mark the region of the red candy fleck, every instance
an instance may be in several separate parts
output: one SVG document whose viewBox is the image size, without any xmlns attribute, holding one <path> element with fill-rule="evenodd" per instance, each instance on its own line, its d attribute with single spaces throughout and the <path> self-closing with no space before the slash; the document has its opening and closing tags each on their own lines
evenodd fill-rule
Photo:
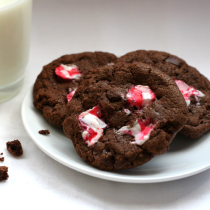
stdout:
<svg viewBox="0 0 210 210">
<path fill-rule="evenodd" d="M 84 140 L 88 145 L 88 146 L 92 146 L 94 144 L 102 137 L 104 128 L 107 126 L 105 122 L 100 119 L 101 115 L 101 112 L 99 106 L 96 106 L 91 109 L 81 113 L 78 117 L 79 122 L 82 129 L 82 136 Z"/>
<path fill-rule="evenodd" d="M 67 101 L 70 102 L 76 90 L 76 89 L 72 91 L 67 95 Z"/>
<path fill-rule="evenodd" d="M 79 80 L 82 75 L 79 70 L 79 68 L 75 65 L 65 65 L 61 64 L 60 66 L 56 67 L 55 72 L 56 75 L 63 79 L 68 80 Z"/>
<path fill-rule="evenodd" d="M 154 127 L 154 124 L 151 124 L 150 120 L 145 121 L 147 122 L 142 121 L 139 119 L 138 118 L 138 122 L 140 126 L 141 130 L 139 134 L 139 139 L 137 139 L 141 141 L 144 140 L 145 137 L 148 136 L 151 131 Z"/>
<path fill-rule="evenodd" d="M 152 91 L 148 86 L 144 86 L 138 85 L 130 88 L 127 95 L 126 95 L 128 103 L 131 105 L 129 106 L 134 106 L 138 108 L 138 109 L 142 109 L 143 108 L 148 104 L 152 103 L 155 99 L 155 95 Z"/>
<path fill-rule="evenodd" d="M 148 119 L 145 121 L 139 119 L 134 123 L 133 127 L 127 126 L 123 126 L 122 128 L 118 130 L 118 133 L 130 135 L 134 136 L 135 140 L 134 142 L 131 142 L 135 144 L 141 145 L 149 139 L 150 132 L 154 129 L 155 125 L 150 119 Z"/>
<path fill-rule="evenodd" d="M 64 68 L 61 64 L 60 66 L 56 67 L 56 72 L 58 72 L 65 69 Z"/>
<path fill-rule="evenodd" d="M 196 104 L 196 105 L 200 105 L 199 102 L 198 96 L 199 97 L 203 97 L 204 95 L 201 91 L 197 90 L 193 87 L 189 86 L 184 82 L 180 80 L 175 80 L 175 81 L 181 92 L 184 97 L 185 100 L 188 106 L 190 105 L 190 97 L 193 96 L 195 97 L 197 103 Z"/>
<path fill-rule="evenodd" d="M 95 106 L 92 110 L 91 108 L 91 112 L 90 110 L 89 113 L 98 117 L 99 119 L 101 116 L 101 112 L 99 106 Z"/>
<path fill-rule="evenodd" d="M 97 131 L 96 133 L 93 129 L 89 128 L 87 130 L 88 134 L 86 135 L 84 140 L 87 141 L 89 141 L 89 144 L 93 138 L 97 136 Z"/>
<path fill-rule="evenodd" d="M 143 92 L 139 90 L 134 87 L 136 86 L 132 87 L 129 91 L 130 98 L 129 96 L 127 100 L 128 102 L 131 106 L 135 106 L 140 109 L 142 104 L 143 98 L 142 93 Z"/>
</svg>

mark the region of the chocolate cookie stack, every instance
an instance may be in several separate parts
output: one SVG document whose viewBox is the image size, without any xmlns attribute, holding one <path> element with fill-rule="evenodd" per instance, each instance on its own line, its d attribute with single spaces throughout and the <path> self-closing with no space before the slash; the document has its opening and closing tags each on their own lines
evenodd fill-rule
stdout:
<svg viewBox="0 0 210 210">
<path fill-rule="evenodd" d="M 134 168 L 147 162 L 157 155 L 163 154 L 169 149 L 169 145 L 175 136 L 179 131 L 184 135 L 192 138 L 196 138 L 201 136 L 210 129 L 210 82 L 194 68 L 190 66 L 183 60 L 177 57 L 164 52 L 150 51 L 138 50 L 140 51 L 131 52 L 119 58 L 112 54 L 101 52 L 96 52 L 92 53 L 88 52 L 63 56 L 44 67 L 37 79 L 34 86 L 34 105 L 37 109 L 41 110 L 45 119 L 49 121 L 52 125 L 63 128 L 64 132 L 72 141 L 78 155 L 90 164 L 103 170 L 118 170 Z"/>
</svg>

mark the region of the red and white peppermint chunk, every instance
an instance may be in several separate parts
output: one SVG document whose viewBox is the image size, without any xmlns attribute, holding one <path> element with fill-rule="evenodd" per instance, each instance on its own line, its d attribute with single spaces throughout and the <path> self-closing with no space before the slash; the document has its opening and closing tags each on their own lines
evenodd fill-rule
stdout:
<svg viewBox="0 0 210 210">
<path fill-rule="evenodd" d="M 132 112 L 128 109 L 124 109 L 124 112 L 128 115 Z"/>
<path fill-rule="evenodd" d="M 190 104 L 190 97 L 193 96 L 195 97 L 196 101 L 196 105 L 200 105 L 199 100 L 198 96 L 199 97 L 203 97 L 205 96 L 201 91 L 197 90 L 193 87 L 189 86 L 184 82 L 180 80 L 175 80 L 176 83 L 184 97 L 184 98 L 186 102 L 188 107 Z"/>
<path fill-rule="evenodd" d="M 70 88 L 69 92 L 70 91 L 68 95 L 67 96 L 67 101 L 70 102 L 73 96 L 76 91 L 76 89 L 72 90 Z"/>
<path fill-rule="evenodd" d="M 151 131 L 154 129 L 155 125 L 154 123 L 153 123 L 149 120 L 143 121 L 140 119 L 139 119 L 134 123 L 133 127 L 128 126 L 124 126 L 117 131 L 117 132 L 121 134 L 125 134 L 134 136 L 135 140 L 135 141 L 131 143 L 141 145 L 143 144 L 149 139 Z"/>
<path fill-rule="evenodd" d="M 134 106 L 140 109 L 144 108 L 147 104 L 151 104 L 155 99 L 155 95 L 151 89 L 147 86 L 136 85 L 136 86 L 131 87 L 128 91 L 128 92 L 126 96 L 128 103 L 132 106 Z"/>
<path fill-rule="evenodd" d="M 79 69 L 76 65 L 70 64 L 72 65 L 67 65 L 61 64 L 60 66 L 56 67 L 55 72 L 56 75 L 63 79 L 72 80 L 78 80 L 80 79 L 82 75 L 79 70 Z"/>
<path fill-rule="evenodd" d="M 99 118 L 101 117 L 101 113 L 99 108 L 100 107 L 96 106 L 95 107 L 80 114 L 78 118 L 81 126 L 83 128 L 82 135 L 83 138 L 88 145 L 89 146 L 91 146 L 97 142 L 103 135 L 104 128 L 108 125 L 107 124 Z"/>
</svg>

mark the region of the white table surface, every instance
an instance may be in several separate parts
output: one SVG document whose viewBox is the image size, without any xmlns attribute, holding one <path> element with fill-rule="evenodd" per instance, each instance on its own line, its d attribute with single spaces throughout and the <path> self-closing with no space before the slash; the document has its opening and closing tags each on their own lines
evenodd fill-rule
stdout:
<svg viewBox="0 0 210 210">
<path fill-rule="evenodd" d="M 24 85 L 20 93 L 12 99 L 0 105 L 0 152 L 4 153 L 5 160 L 1 165 L 9 166 L 9 180 L 0 183 L 0 209 L 101 209 L 207 209 L 210 205 L 210 170 L 201 173 L 184 179 L 169 182 L 152 184 L 126 184 L 107 181 L 85 175 L 64 166 L 47 156 L 35 145 L 26 132 L 21 121 L 21 104 L 26 93 L 33 84 L 43 65 L 62 55 L 86 51 L 106 51 L 121 55 L 127 52 L 139 49 L 152 49 L 170 52 L 183 58 L 191 65 L 196 67 L 202 73 L 210 79 L 210 0 L 180 0 L 176 1 L 168 0 L 149 0 L 145 1 L 123 0 L 34 0 L 33 7 L 32 30 L 30 58 L 25 77 Z M 23 146 L 24 154 L 21 158 L 15 158 L 6 151 L 6 142 L 19 138 Z"/>
</svg>

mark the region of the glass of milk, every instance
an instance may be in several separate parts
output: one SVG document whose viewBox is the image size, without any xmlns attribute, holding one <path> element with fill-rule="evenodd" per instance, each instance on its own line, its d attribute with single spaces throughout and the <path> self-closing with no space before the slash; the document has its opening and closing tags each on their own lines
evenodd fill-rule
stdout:
<svg viewBox="0 0 210 210">
<path fill-rule="evenodd" d="M 32 0 L 0 0 L 0 103 L 16 95 L 22 86 L 24 74 L 29 57 L 30 31 L 31 20 Z"/>
</svg>

